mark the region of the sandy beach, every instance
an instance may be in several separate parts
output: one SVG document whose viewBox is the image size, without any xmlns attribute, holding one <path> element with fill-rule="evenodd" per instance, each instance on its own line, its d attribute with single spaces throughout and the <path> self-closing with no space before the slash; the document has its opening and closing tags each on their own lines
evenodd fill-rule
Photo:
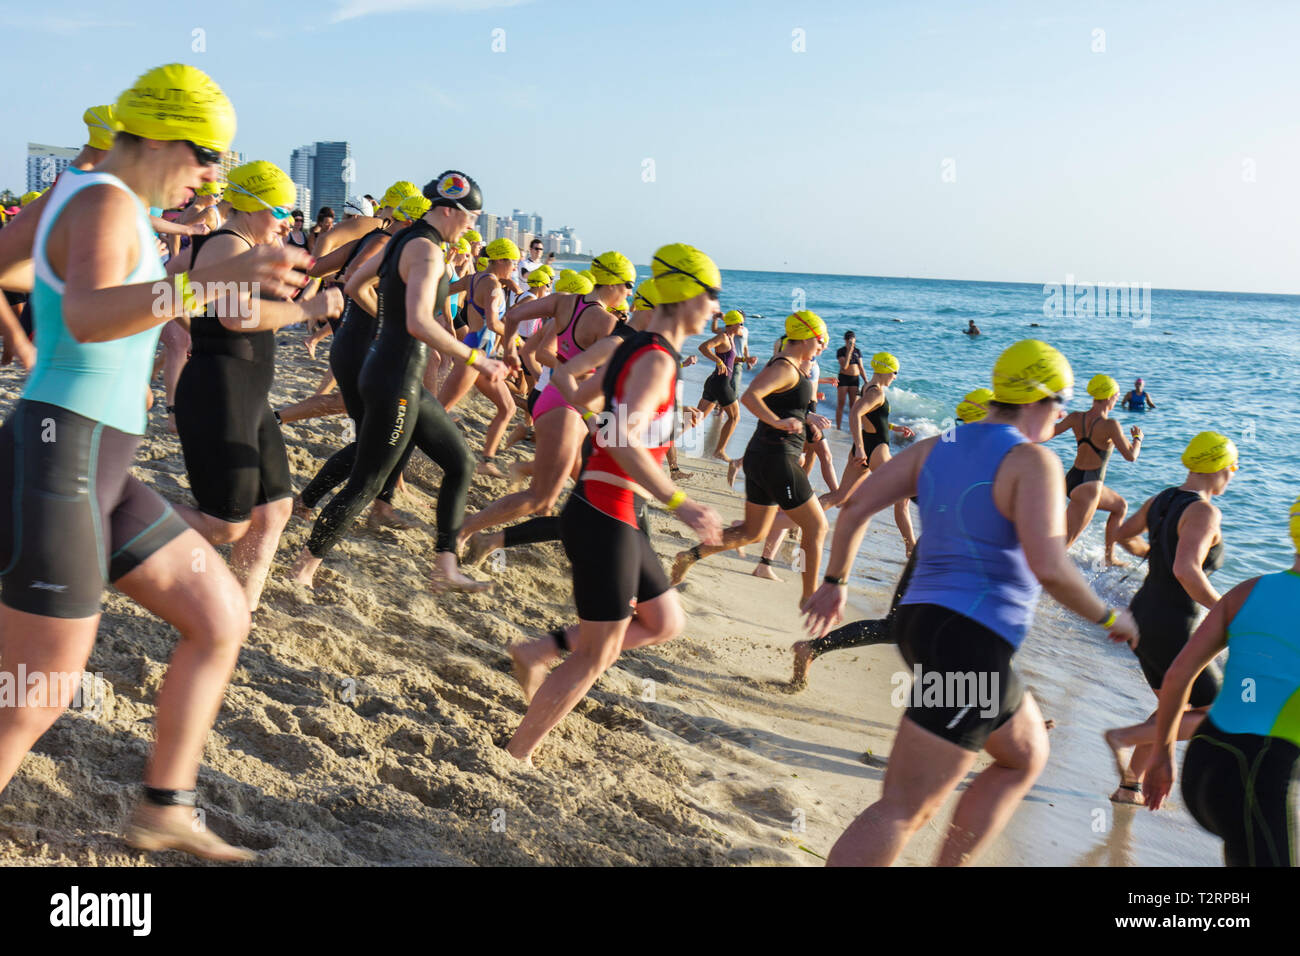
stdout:
<svg viewBox="0 0 1300 956">
<path fill-rule="evenodd" d="M 780 584 L 752 577 L 757 553 L 720 555 L 695 567 L 683 588 L 687 632 L 667 645 L 626 653 L 538 751 L 535 769 L 523 769 L 501 749 L 525 710 L 505 649 L 572 618 L 568 565 L 558 544 L 523 547 L 484 563 L 476 573 L 497 579 L 493 594 L 434 599 L 427 591 L 437 470 L 417 453 L 398 506 L 421 526 L 407 531 L 356 529 L 327 560 L 311 598 L 286 583 L 287 570 L 311 526 L 292 521 L 204 756 L 198 791 L 208 823 L 225 838 L 260 852 L 262 864 L 387 865 L 818 865 L 846 824 L 876 797 L 900 712 L 890 703 L 890 676 L 904 666 L 892 646 L 838 652 L 815 663 L 808 688 L 791 694 L 791 644 L 801 636 L 797 584 L 785 550 L 776 562 Z M 148 752 L 155 696 L 175 637 L 169 627 L 110 590 L 90 670 L 104 677 L 100 712 L 70 711 L 38 743 L 0 799 L 0 862 L 10 864 L 189 865 L 188 856 L 137 853 L 118 839 Z M 1099 794 L 1081 793 L 1066 825 L 1051 808 L 1052 768 L 983 862 L 998 864 L 1134 863 L 1112 839 L 1136 811 L 1119 811 L 1115 835 L 1092 832 L 1078 815 L 1105 802 L 1107 760 L 1099 739 L 1079 738 Z M 890 515 L 873 522 L 857 566 L 876 586 L 854 589 L 854 614 L 882 615 L 904 556 Z M 134 472 L 171 500 L 189 500 L 178 440 L 163 429 L 161 388 Z M 285 426 L 296 488 L 342 443 L 343 417 Z M 282 333 L 273 403 L 279 407 L 312 393 L 324 362 L 308 360 L 298 331 Z M 721 464 L 684 457 L 690 493 L 731 520 L 741 516 L 742 496 L 726 487 Z M 1175 810 L 1154 823 L 1183 861 L 1211 843 Z M 690 542 L 682 525 L 659 510 L 651 519 L 654 547 L 664 561 Z M 951 805 L 909 847 L 903 863 L 930 863 Z M 473 437 L 482 435 L 490 406 L 476 395 L 460 410 Z M 506 482 L 478 477 L 469 497 L 472 510 L 504 492 Z M 0 369 L 0 400 L 7 411 L 21 389 L 21 373 Z M 1073 732 L 1058 725 L 1053 744 Z"/>
</svg>

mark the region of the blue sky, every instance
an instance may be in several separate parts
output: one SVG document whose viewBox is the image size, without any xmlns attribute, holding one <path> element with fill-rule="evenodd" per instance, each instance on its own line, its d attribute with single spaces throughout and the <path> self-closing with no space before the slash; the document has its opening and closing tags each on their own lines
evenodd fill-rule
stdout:
<svg viewBox="0 0 1300 956">
<path fill-rule="evenodd" d="M 728 268 L 999 280 L 1148 282 L 1161 287 L 1300 293 L 1300 55 L 1300 5 L 1280 3 L 594 3 L 545 0 L 515 4 L 365 0 L 235 3 L 0 3 L 0 32 L 7 40 L 0 68 L 0 186 L 22 189 L 26 141 L 79 146 L 83 108 L 110 100 L 146 67 L 178 59 L 206 69 L 230 95 L 240 116 L 236 148 L 287 167 L 290 149 L 312 140 L 351 140 L 361 189 L 376 194 L 397 178 L 423 183 L 445 167 L 461 167 L 481 182 L 489 211 L 537 210 L 549 225 L 573 224 L 590 247 L 621 249 L 641 263 L 663 241 L 691 241 Z M 192 52 L 195 29 L 204 31 L 205 51 Z"/>
</svg>

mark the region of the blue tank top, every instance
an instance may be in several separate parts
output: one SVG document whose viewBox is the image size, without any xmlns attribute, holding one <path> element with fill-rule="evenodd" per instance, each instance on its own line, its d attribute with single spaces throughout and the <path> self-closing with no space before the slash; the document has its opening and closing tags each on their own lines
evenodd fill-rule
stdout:
<svg viewBox="0 0 1300 956">
<path fill-rule="evenodd" d="M 1228 658 L 1225 666 L 1222 688 L 1208 713 L 1218 727 L 1229 733 L 1248 733 L 1281 738 L 1300 746 L 1300 614 L 1300 576 L 1289 570 L 1260 577 L 1228 628 Z"/>
<path fill-rule="evenodd" d="M 147 212 L 134 193 L 118 178 L 107 173 L 84 172 L 70 168 L 57 180 L 37 228 L 33 251 L 35 274 L 32 297 L 34 305 L 37 359 L 22 395 L 23 399 L 59 406 L 128 434 L 142 435 L 146 428 L 145 391 L 150 378 L 161 324 L 130 336 L 105 342 L 78 343 L 67 328 L 61 311 L 65 285 L 50 266 L 45 249 L 49 233 L 68 201 L 78 192 L 92 185 L 111 184 L 128 192 L 137 206 L 138 263 L 121 282 L 124 286 L 166 279 Z"/>
<path fill-rule="evenodd" d="M 918 500 L 922 527 L 916 567 L 902 604 L 935 604 L 957 612 L 985 626 L 1018 649 L 1028 631 L 1041 588 L 1028 566 L 1013 523 L 1000 514 L 991 494 L 996 473 L 1007 453 L 1028 439 L 1010 425 L 974 423 L 962 429 L 961 437 L 951 442 L 936 441 L 922 468 L 918 484 Z"/>
</svg>

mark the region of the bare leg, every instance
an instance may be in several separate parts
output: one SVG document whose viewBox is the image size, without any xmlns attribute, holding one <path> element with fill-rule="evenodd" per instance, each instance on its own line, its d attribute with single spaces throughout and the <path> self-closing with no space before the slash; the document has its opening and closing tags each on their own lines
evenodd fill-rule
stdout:
<svg viewBox="0 0 1300 956">
<path fill-rule="evenodd" d="M 735 549 L 765 537 L 778 510 L 776 506 L 759 506 L 747 501 L 745 507 L 745 519 L 740 525 L 729 528 L 723 532 L 720 545 L 701 544 L 692 549 L 680 552 L 675 557 L 670 578 L 674 587 L 683 581 L 690 567 L 697 561 L 723 551 Z"/>
<path fill-rule="evenodd" d="M 1077 486 L 1070 495 L 1067 510 L 1067 548 L 1073 544 L 1087 527 L 1096 511 L 1102 496 L 1103 486 L 1101 482 L 1091 481 Z"/>
<path fill-rule="evenodd" d="M 282 498 L 254 508 L 247 533 L 234 543 L 231 553 L 231 568 L 244 591 L 250 612 L 257 610 L 266 578 L 278 547 L 281 534 L 292 513 L 292 498 Z"/>
</svg>

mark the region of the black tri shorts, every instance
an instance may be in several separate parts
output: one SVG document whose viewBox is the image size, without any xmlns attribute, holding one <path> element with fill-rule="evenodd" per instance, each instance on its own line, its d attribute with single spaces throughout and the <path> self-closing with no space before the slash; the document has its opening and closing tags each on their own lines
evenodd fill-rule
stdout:
<svg viewBox="0 0 1300 956">
<path fill-rule="evenodd" d="M 19 611 L 49 617 L 74 619 L 92 616 L 100 612 L 104 583 L 120 579 L 190 527 L 164 499 L 128 472 L 140 439 L 60 407 L 40 402 L 20 401 L 0 430 L 0 579 L 0 600 Z"/>
<path fill-rule="evenodd" d="M 580 621 L 621 621 L 634 615 L 633 600 L 643 603 L 658 597 L 670 589 L 670 584 L 646 533 L 642 528 L 614 518 L 589 503 L 583 496 L 583 482 L 570 495 L 560 515 L 561 541 L 571 564 L 575 605 Z"/>
<path fill-rule="evenodd" d="M 1025 689 L 1012 666 L 1013 647 L 989 628 L 957 612 L 935 604 L 899 604 L 895 615 L 894 634 L 902 655 L 912 671 L 914 683 L 907 696 L 906 716 L 919 726 L 967 750 L 980 752 L 991 734 L 1010 720 L 1022 703 Z"/>
<path fill-rule="evenodd" d="M 723 375 L 715 371 L 704 383 L 701 403 L 708 402 L 724 407 L 734 404 L 738 401 L 735 367 L 730 375 Z"/>
<path fill-rule="evenodd" d="M 776 505 L 786 512 L 798 507 L 813 497 L 813 490 L 808 478 L 800 466 L 798 456 L 789 454 L 788 445 L 751 440 L 743 459 L 746 501 L 763 507 Z"/>
</svg>

